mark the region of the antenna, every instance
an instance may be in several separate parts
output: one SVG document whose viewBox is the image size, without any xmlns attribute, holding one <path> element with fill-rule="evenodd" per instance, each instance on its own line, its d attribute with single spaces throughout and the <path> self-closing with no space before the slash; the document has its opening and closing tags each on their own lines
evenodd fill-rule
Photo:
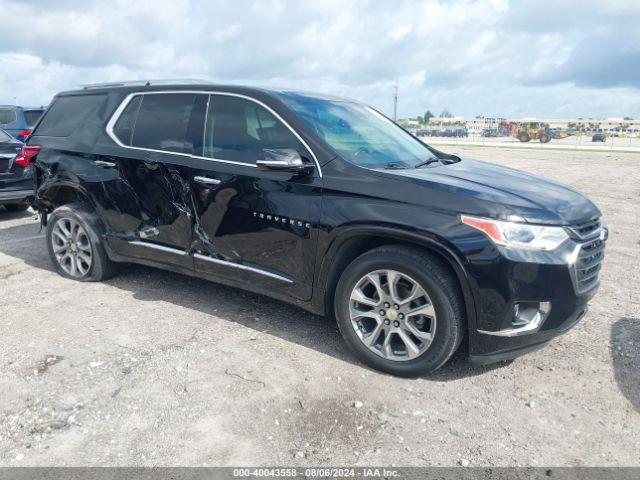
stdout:
<svg viewBox="0 0 640 480">
<path fill-rule="evenodd" d="M 393 115 L 394 122 L 397 122 L 397 114 L 398 94 L 398 88 L 397 79 L 396 82 L 394 86 L 394 95 L 393 99 L 394 105 L 394 117 Z"/>
</svg>

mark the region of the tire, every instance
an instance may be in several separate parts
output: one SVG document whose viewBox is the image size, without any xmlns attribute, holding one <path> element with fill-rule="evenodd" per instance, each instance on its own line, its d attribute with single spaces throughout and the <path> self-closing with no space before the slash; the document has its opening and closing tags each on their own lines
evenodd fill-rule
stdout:
<svg viewBox="0 0 640 480">
<path fill-rule="evenodd" d="M 17 204 L 5 204 L 4 206 L 7 211 L 12 212 L 22 212 L 26 211 L 29 207 L 29 203 L 19 203 Z"/>
<path fill-rule="evenodd" d="M 98 216 L 84 203 L 73 203 L 58 207 L 49 215 L 46 232 L 46 238 L 49 255 L 56 270 L 61 276 L 78 281 L 100 281 L 108 279 L 117 273 L 117 264 L 110 260 L 104 248 L 100 234 L 101 230 Z M 62 236 L 66 230 L 72 231 L 67 241 L 72 243 L 61 249 L 61 245 L 65 243 Z M 66 257 L 63 261 L 60 257 Z M 85 260 L 88 256 L 90 261 Z"/>
<path fill-rule="evenodd" d="M 549 143 L 551 139 L 549 135 L 545 134 L 542 134 L 540 137 L 540 142 L 543 143 Z"/>
<path fill-rule="evenodd" d="M 339 279 L 334 297 L 334 310 L 338 326 L 346 342 L 357 357 L 372 368 L 398 376 L 413 377 L 432 372 L 444 365 L 459 347 L 464 334 L 465 316 L 464 304 L 457 280 L 443 261 L 434 255 L 420 248 L 400 245 L 391 245 L 377 248 L 361 255 L 348 265 Z M 385 310 L 386 305 L 373 284 L 367 284 L 367 273 L 381 280 L 377 283 L 389 286 L 385 271 L 400 279 L 396 281 L 397 298 L 408 298 L 412 296 L 399 297 L 402 285 L 408 292 L 411 280 L 424 290 L 425 296 L 415 302 L 426 302 L 416 307 L 414 302 L 402 307 L 393 315 L 394 305 Z M 412 332 L 416 332 L 417 322 L 421 322 L 419 334 L 424 337 L 431 328 L 431 339 L 423 341 L 415 336 L 409 336 L 414 346 L 421 344 L 410 356 L 406 340 L 409 331 L 406 327 L 410 321 L 413 326 Z M 356 286 L 362 292 L 368 290 L 375 293 L 367 294 L 380 299 L 380 303 L 373 307 L 360 303 L 352 298 L 363 298 L 356 291 Z M 352 321 L 352 313 L 361 308 L 374 308 L 365 315 L 372 314 L 375 319 L 366 316 Z M 432 306 L 433 317 L 413 316 L 410 312 Z M 390 345 L 395 346 L 384 351 L 387 338 L 387 330 L 379 332 L 379 328 L 384 328 L 391 332 L 388 336 Z M 372 346 L 367 346 L 361 338 L 364 334 L 370 343 L 377 342 Z M 392 324 L 381 326 L 388 319 L 394 320 Z M 400 314 L 400 319 L 396 321 L 398 313 L 404 311 L 406 315 Z M 377 314 L 384 311 L 385 315 Z"/>
<path fill-rule="evenodd" d="M 530 140 L 530 136 L 526 133 L 521 133 L 518 137 L 519 141 L 524 143 L 525 142 L 529 142 Z"/>
</svg>

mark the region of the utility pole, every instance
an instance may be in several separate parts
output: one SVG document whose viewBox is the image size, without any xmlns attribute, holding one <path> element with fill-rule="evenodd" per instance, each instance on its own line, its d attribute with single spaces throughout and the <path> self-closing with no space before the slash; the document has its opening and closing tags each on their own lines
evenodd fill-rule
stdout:
<svg viewBox="0 0 640 480">
<path fill-rule="evenodd" d="M 397 122 L 397 113 L 398 93 L 398 86 L 397 81 L 396 84 L 394 86 L 394 95 L 393 99 L 394 103 L 394 122 Z"/>
</svg>

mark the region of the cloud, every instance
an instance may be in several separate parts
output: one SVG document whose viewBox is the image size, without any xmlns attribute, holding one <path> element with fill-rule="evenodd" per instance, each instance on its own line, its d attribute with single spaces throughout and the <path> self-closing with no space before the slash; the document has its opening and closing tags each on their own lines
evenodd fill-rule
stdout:
<svg viewBox="0 0 640 480">
<path fill-rule="evenodd" d="M 459 115 L 472 116 L 476 114 L 558 116 L 639 116 L 640 106 L 640 36 L 635 25 L 640 24 L 640 11 L 635 0 L 604 3 L 592 1 L 543 2 L 528 0 L 398 0 L 391 2 L 368 0 L 325 0 L 321 2 L 298 2 L 282 0 L 238 0 L 230 3 L 199 0 L 114 1 L 106 3 L 95 0 L 0 0 L 3 17 L 29 28 L 0 29 L 0 102 L 45 103 L 58 91 L 93 82 L 151 78 L 204 78 L 223 83 L 290 87 L 356 98 L 391 114 L 393 85 L 400 85 L 400 115 L 410 115 L 447 108 Z"/>
</svg>

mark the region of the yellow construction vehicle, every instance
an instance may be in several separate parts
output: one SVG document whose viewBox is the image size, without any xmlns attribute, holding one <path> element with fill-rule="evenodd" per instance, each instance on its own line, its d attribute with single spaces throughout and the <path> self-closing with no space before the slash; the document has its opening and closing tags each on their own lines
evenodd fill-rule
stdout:
<svg viewBox="0 0 640 480">
<path fill-rule="evenodd" d="M 549 143 L 552 137 L 547 123 L 535 122 L 522 122 L 517 125 L 514 136 L 521 142 L 529 142 L 531 139 L 538 140 L 542 143 Z"/>
</svg>

